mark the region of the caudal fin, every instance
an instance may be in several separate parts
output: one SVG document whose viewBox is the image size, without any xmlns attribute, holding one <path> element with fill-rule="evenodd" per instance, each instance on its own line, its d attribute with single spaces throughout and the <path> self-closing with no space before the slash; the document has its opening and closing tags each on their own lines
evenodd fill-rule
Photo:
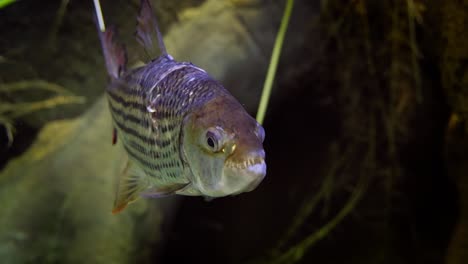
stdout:
<svg viewBox="0 0 468 264">
<path fill-rule="evenodd" d="M 140 9 L 139 14 L 137 18 L 137 23 L 136 37 L 138 42 L 143 46 L 145 50 L 152 59 L 161 55 L 165 56 L 167 53 L 165 45 L 161 34 L 159 28 L 156 17 L 154 13 L 150 4 L 149 0 L 141 0 L 140 5 Z"/>
<path fill-rule="evenodd" d="M 110 77 L 116 79 L 120 77 L 124 73 L 126 69 L 127 60 L 127 56 L 126 51 L 124 46 L 116 41 L 117 36 L 115 27 L 110 27 L 112 28 L 107 28 L 104 32 L 100 31 L 99 34 L 105 60 L 107 70 Z"/>
<path fill-rule="evenodd" d="M 127 59 L 126 51 L 124 46 L 116 41 L 116 31 L 114 27 L 106 29 L 103 17 L 99 0 L 94 0 L 95 12 L 94 20 L 97 27 L 102 48 L 105 60 L 106 67 L 110 77 L 116 79 L 122 75 L 125 70 Z"/>
</svg>

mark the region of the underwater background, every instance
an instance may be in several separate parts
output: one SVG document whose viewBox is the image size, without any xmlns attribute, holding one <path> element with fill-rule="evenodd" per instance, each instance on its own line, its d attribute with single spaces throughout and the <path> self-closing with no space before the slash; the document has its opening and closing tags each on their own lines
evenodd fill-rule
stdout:
<svg viewBox="0 0 468 264">
<path fill-rule="evenodd" d="M 104 61 L 94 21 L 92 1 L 65 0 L 45 1 L 21 0 L 0 7 L 0 263 L 365 263 L 430 263 L 463 264 L 468 260 L 468 0 L 352 0 L 296 0 L 283 46 L 271 98 L 264 123 L 267 176 L 253 192 L 208 201 L 198 197 L 173 196 L 157 199 L 140 199 L 118 215 L 111 214 L 116 187 L 125 153 L 120 145 L 112 146 L 112 123 L 104 93 L 107 82 Z M 179 60 L 190 61 L 215 77 L 255 116 L 270 58 L 286 1 L 262 0 L 151 0 L 158 17 L 168 52 Z M 139 0 L 101 0 L 107 24 L 116 24 L 128 51 L 130 65 L 138 65 L 144 55 L 134 37 Z"/>
</svg>

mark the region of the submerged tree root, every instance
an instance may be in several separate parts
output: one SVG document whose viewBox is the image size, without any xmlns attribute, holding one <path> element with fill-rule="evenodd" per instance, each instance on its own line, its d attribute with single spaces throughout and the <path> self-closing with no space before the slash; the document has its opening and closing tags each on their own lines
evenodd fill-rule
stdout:
<svg viewBox="0 0 468 264">
<path fill-rule="evenodd" d="M 0 125 L 2 125 L 6 128 L 8 140 L 8 145 L 11 145 L 13 141 L 14 127 L 14 120 L 28 114 L 41 110 L 53 108 L 62 105 L 79 103 L 80 104 L 84 103 L 85 99 L 84 97 L 71 94 L 68 90 L 61 86 L 56 84 L 41 80 L 31 80 L 27 81 L 21 81 L 3 84 L 0 84 L 0 93 L 9 94 L 25 90 L 33 89 L 37 89 L 52 92 L 56 94 L 55 96 L 42 100 L 31 102 L 16 102 L 12 103 L 0 101 Z"/>
</svg>

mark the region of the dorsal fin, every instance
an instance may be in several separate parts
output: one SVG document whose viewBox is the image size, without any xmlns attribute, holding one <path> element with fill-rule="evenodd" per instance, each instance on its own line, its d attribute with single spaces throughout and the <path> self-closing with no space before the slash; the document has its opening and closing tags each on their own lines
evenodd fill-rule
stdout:
<svg viewBox="0 0 468 264">
<path fill-rule="evenodd" d="M 152 9 L 149 0 L 141 0 L 140 5 L 140 9 L 139 13 L 137 17 L 137 24 L 136 37 L 138 42 L 143 46 L 145 50 L 151 58 L 155 58 L 159 56 L 159 55 L 166 56 L 167 52 L 165 46 L 162 36 L 160 32 L 155 14 Z"/>
<path fill-rule="evenodd" d="M 120 77 L 125 71 L 127 60 L 127 56 L 126 51 L 124 46 L 116 41 L 117 32 L 116 34 L 116 28 L 112 27 L 111 28 L 107 28 L 104 32 L 100 31 L 99 32 L 102 47 L 106 65 L 107 70 L 110 77 L 116 79 Z"/>
</svg>

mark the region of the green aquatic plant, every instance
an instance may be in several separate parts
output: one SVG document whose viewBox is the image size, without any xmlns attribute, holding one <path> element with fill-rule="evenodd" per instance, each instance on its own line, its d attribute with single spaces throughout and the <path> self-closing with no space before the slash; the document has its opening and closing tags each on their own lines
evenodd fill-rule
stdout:
<svg viewBox="0 0 468 264">
<path fill-rule="evenodd" d="M 0 0 L 0 9 L 5 7 L 15 2 L 17 0 Z"/>
<path fill-rule="evenodd" d="M 274 79 L 282 47 L 292 11 L 294 4 L 294 0 L 287 0 L 286 6 L 283 15 L 280 27 L 275 41 L 273 50 L 267 74 L 262 92 L 261 98 L 259 106 L 257 113 L 256 119 L 258 123 L 262 124 L 264 119 L 268 103 L 270 97 Z"/>
<path fill-rule="evenodd" d="M 51 97 L 46 99 L 30 102 L 9 102 L 1 98 L 5 98 L 0 96 L 0 125 L 5 127 L 8 140 L 8 145 L 11 145 L 13 141 L 13 136 L 15 131 L 14 124 L 14 120 L 29 114 L 40 110 L 53 108 L 58 106 L 67 104 L 84 103 L 86 98 L 74 95 L 60 85 L 42 80 L 28 80 L 26 81 L 22 81 L 7 83 L 0 83 L 0 94 L 9 95 L 10 96 L 16 92 L 27 90 L 36 89 L 51 92 L 56 94 Z"/>
</svg>

